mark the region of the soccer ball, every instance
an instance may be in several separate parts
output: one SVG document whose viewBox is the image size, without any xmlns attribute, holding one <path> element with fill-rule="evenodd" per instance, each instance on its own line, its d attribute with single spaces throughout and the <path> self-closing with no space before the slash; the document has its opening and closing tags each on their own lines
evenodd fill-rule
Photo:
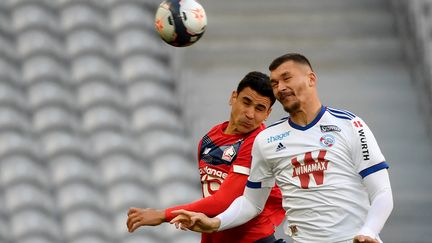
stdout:
<svg viewBox="0 0 432 243">
<path fill-rule="evenodd" d="M 167 43 L 176 47 L 183 47 L 191 45 L 196 42 L 201 38 L 205 31 L 207 23 L 207 19 L 205 11 L 201 4 L 200 4 L 195 0 L 164 0 L 159 6 L 155 15 L 155 27 L 161 38 Z"/>
</svg>

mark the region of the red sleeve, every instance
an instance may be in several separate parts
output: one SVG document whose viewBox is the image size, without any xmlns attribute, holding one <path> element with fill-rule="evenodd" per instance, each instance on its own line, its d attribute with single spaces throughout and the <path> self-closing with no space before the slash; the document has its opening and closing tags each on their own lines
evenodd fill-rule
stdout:
<svg viewBox="0 0 432 243">
<path fill-rule="evenodd" d="M 201 212 L 205 214 L 210 217 L 213 217 L 224 211 L 236 198 L 242 195 L 247 181 L 248 175 L 239 174 L 231 171 L 222 184 L 217 192 L 212 195 L 189 204 L 182 205 L 166 209 L 165 211 L 166 217 L 167 222 L 171 220 L 175 217 L 171 212 L 178 209 L 184 209 L 190 211 Z"/>
<path fill-rule="evenodd" d="M 233 172 L 234 165 L 250 168 L 251 162 L 251 151 L 253 142 L 256 135 L 255 133 L 254 136 L 250 136 L 245 140 L 240 149 L 236 159 L 231 166 L 230 171 L 227 177 L 221 185 L 218 191 L 212 195 L 189 204 L 182 205 L 166 209 L 165 212 L 167 222 L 176 217 L 171 212 L 178 209 L 184 209 L 190 211 L 200 212 L 205 214 L 210 217 L 213 217 L 223 212 L 235 199 L 243 194 L 246 183 L 249 175 Z"/>
</svg>

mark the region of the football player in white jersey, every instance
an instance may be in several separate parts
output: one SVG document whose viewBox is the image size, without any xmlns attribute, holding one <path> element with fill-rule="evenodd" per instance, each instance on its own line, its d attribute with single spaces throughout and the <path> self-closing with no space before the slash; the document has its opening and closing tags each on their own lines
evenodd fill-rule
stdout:
<svg viewBox="0 0 432 243">
<path fill-rule="evenodd" d="M 273 92 L 290 116 L 276 123 L 260 133 L 255 140 L 252 153 L 253 157 L 251 172 L 243 195 L 235 200 L 226 211 L 213 218 L 209 218 L 200 213 L 178 210 L 179 216 L 172 221 L 177 227 L 202 232 L 221 231 L 244 223 L 255 216 L 262 210 L 274 182 L 278 183 L 283 195 L 283 206 L 286 211 L 287 227 L 286 232 L 298 243 L 348 242 L 377 243 L 382 242 L 378 236 L 393 208 L 393 198 L 385 159 L 371 131 L 363 120 L 350 112 L 323 106 L 317 93 L 317 78 L 307 58 L 300 54 L 290 53 L 275 59 L 269 66 Z"/>
</svg>

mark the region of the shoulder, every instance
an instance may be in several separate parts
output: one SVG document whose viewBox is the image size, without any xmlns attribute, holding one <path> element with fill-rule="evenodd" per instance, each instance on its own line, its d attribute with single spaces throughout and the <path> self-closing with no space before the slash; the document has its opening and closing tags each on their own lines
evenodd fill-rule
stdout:
<svg viewBox="0 0 432 243">
<path fill-rule="evenodd" d="M 284 117 L 268 126 L 267 129 L 272 128 L 270 127 L 274 127 L 281 124 L 285 122 L 289 119 L 289 116 L 285 117 Z"/>
<path fill-rule="evenodd" d="M 348 120 L 350 121 L 358 117 L 353 113 L 349 111 L 335 108 L 331 107 L 326 107 L 327 112 L 334 117 L 340 119 L 344 120 Z"/>
<path fill-rule="evenodd" d="M 270 137 L 278 135 L 285 135 L 281 133 L 286 133 L 286 122 L 287 122 L 289 117 L 285 117 L 281 119 L 268 126 L 268 127 L 261 132 L 260 132 L 256 138 L 256 140 L 261 141 L 267 141 Z"/>
</svg>

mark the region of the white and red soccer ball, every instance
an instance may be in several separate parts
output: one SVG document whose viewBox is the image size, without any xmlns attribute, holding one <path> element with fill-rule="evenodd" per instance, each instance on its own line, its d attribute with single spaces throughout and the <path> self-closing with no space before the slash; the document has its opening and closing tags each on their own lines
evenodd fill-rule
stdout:
<svg viewBox="0 0 432 243">
<path fill-rule="evenodd" d="M 155 27 L 161 38 L 167 43 L 173 46 L 182 47 L 191 45 L 200 39 L 204 33 L 207 25 L 207 19 L 205 11 L 201 4 L 194 0 L 164 0 L 159 6 L 155 15 Z"/>
</svg>

